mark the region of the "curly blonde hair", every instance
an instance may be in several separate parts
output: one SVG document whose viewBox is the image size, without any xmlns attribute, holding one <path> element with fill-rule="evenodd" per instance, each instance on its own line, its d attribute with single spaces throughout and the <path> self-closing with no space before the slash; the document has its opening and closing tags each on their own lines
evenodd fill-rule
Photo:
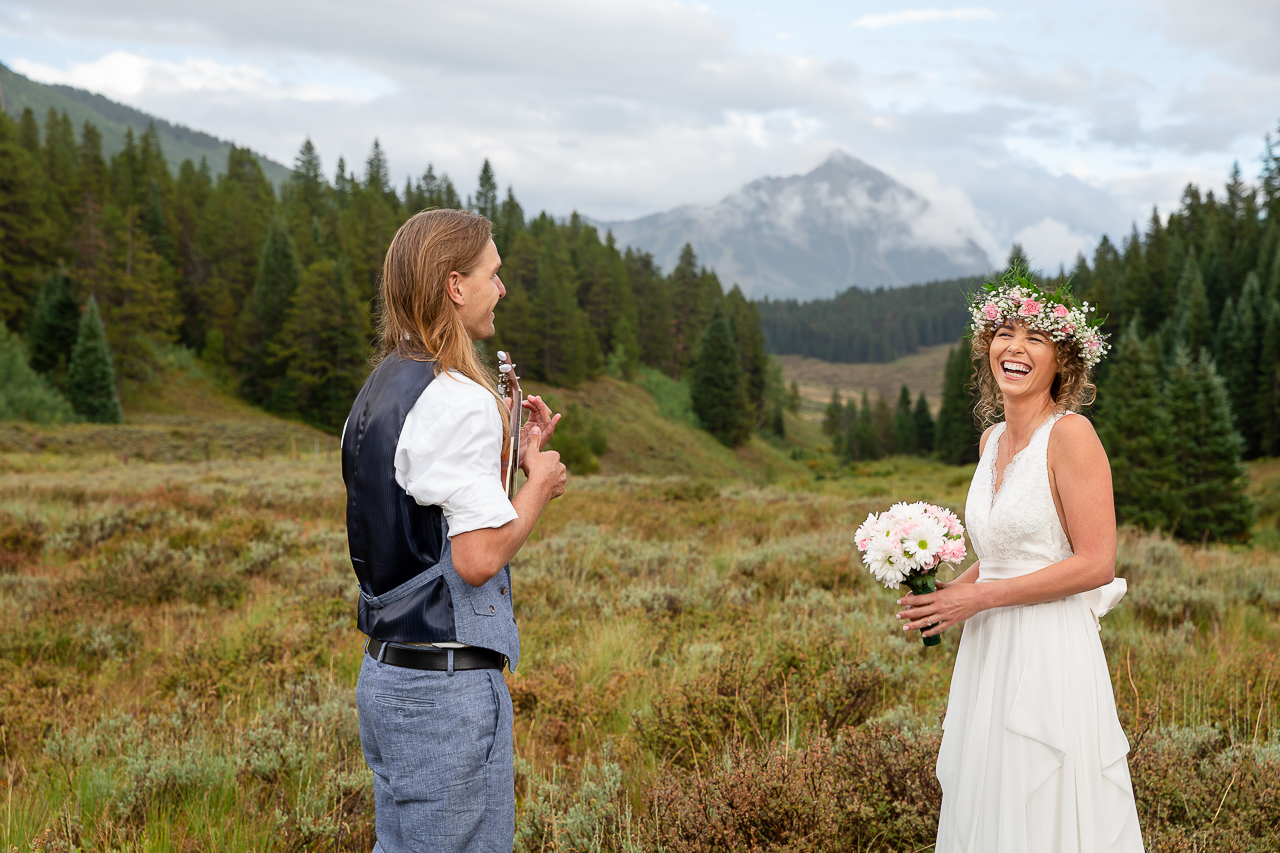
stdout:
<svg viewBox="0 0 1280 853">
<path fill-rule="evenodd" d="M 1004 414 L 1003 398 L 990 365 L 990 347 L 999 326 L 991 322 L 972 336 L 972 356 L 974 367 L 971 387 L 975 397 L 974 416 L 980 430 L 999 422 Z M 1078 347 L 1055 344 L 1057 372 L 1050 389 L 1056 413 L 1076 412 L 1093 403 L 1096 398 L 1096 388 L 1091 381 L 1091 371 L 1085 362 Z"/>
</svg>

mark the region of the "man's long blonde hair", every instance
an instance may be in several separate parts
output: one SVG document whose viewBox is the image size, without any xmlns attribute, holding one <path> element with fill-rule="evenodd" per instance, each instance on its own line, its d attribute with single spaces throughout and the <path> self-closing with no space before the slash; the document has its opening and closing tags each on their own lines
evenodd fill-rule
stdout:
<svg viewBox="0 0 1280 853">
<path fill-rule="evenodd" d="M 500 398 L 493 373 L 483 363 L 473 341 L 446 290 L 451 271 L 466 275 L 474 271 L 492 237 L 492 225 L 488 218 L 462 210 L 440 209 L 417 213 L 400 227 L 387 250 L 379 290 L 379 307 L 377 323 L 380 345 L 374 359 L 379 362 L 393 353 L 411 360 L 434 362 L 438 374 L 453 369 L 492 392 L 503 416 L 504 448 L 508 435 L 507 408 Z"/>
</svg>

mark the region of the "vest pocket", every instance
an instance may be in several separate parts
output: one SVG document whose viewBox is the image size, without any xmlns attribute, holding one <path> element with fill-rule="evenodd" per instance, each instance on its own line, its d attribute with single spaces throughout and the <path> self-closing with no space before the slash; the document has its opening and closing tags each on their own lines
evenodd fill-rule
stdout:
<svg viewBox="0 0 1280 853">
<path fill-rule="evenodd" d="M 504 597 L 490 592 L 470 596 L 475 614 L 482 616 L 496 616 L 502 609 L 500 605 Z"/>
</svg>

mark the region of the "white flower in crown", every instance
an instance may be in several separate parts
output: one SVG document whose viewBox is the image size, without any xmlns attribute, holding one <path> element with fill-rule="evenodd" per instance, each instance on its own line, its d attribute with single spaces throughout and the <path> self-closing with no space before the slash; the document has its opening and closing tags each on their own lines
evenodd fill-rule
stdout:
<svg viewBox="0 0 1280 853">
<path fill-rule="evenodd" d="M 1076 303 L 1065 282 L 1051 292 L 1037 284 L 1024 264 L 1017 264 L 1008 271 L 984 283 L 981 289 L 971 299 L 970 310 L 974 335 L 1012 320 L 1024 323 L 1030 328 L 1046 333 L 1056 342 L 1075 346 L 1086 366 L 1091 369 L 1106 355 L 1110 347 L 1100 329 L 1102 321 L 1090 322 L 1087 314 L 1097 312 L 1088 302 Z"/>
</svg>

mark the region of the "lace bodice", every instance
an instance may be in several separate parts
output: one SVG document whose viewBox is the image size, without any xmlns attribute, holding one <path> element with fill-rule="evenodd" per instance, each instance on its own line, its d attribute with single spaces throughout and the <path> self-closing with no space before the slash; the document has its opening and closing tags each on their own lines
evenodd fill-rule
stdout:
<svg viewBox="0 0 1280 853">
<path fill-rule="evenodd" d="M 981 562 L 980 577 L 987 577 L 996 564 L 1025 564 L 1026 570 L 1034 570 L 1070 557 L 1073 553 L 1053 502 L 1047 467 L 1047 447 L 1053 425 L 1065 415 L 1052 415 L 1036 430 L 1027 446 L 1015 455 L 1005 469 L 1000 487 L 996 492 L 996 460 L 1000 440 L 1006 429 L 1005 423 L 998 424 L 992 432 L 974 474 L 967 500 L 964 520 L 975 552 Z"/>
</svg>

